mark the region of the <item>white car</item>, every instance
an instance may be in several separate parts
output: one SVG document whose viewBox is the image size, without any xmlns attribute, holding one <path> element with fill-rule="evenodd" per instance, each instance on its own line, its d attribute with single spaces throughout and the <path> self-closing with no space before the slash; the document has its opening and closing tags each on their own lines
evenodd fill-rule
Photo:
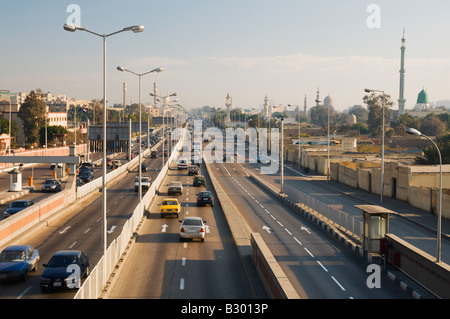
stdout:
<svg viewBox="0 0 450 319">
<path fill-rule="evenodd" d="M 178 169 L 187 169 L 188 167 L 188 160 L 185 158 L 180 158 L 178 161 Z"/>
<path fill-rule="evenodd" d="M 199 239 L 203 242 L 205 237 L 206 231 L 206 222 L 200 217 L 186 217 L 181 221 L 180 232 L 180 241 L 184 241 L 186 239 Z"/>
</svg>

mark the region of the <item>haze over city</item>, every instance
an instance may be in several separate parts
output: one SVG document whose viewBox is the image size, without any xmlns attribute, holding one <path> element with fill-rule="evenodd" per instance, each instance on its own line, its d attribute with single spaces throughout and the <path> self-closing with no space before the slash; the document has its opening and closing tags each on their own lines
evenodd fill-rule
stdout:
<svg viewBox="0 0 450 319">
<path fill-rule="evenodd" d="M 62 26 L 71 19 L 71 11 L 67 12 L 68 6 L 74 3 L 80 7 L 80 25 L 101 34 L 116 31 L 131 25 L 142 24 L 146 30 L 139 34 L 122 34 L 107 40 L 107 104 L 122 103 L 122 83 L 128 82 L 127 103 L 138 101 L 138 82 L 134 76 L 116 71 L 118 64 L 139 73 L 163 66 L 164 72 L 146 77 L 143 81 L 143 102 L 152 103 L 150 95 L 155 81 L 161 94 L 177 92 L 180 104 L 189 109 L 206 105 L 224 108 L 227 92 L 233 99 L 233 107 L 261 108 L 266 94 L 271 105 L 303 104 L 304 96 L 308 98 L 308 107 L 314 106 L 318 86 L 323 99 L 328 94 L 333 98 L 335 108 L 341 111 L 356 104 L 363 105 L 364 87 L 386 91 L 392 98 L 396 110 L 399 94 L 400 46 L 404 28 L 406 40 L 406 78 L 405 85 L 406 109 L 413 109 L 418 93 L 425 87 L 431 102 L 448 99 L 446 75 L 450 73 L 449 42 L 441 37 L 450 26 L 446 15 L 450 8 L 448 1 L 335 1 L 273 1 L 268 0 L 224 1 L 79 1 L 34 1 L 6 2 L 2 4 L 1 21 L 6 33 L 2 41 L 7 48 L 2 54 L 0 88 L 14 92 L 28 92 L 39 87 L 44 91 L 84 100 L 102 99 L 102 39 L 83 32 L 67 33 Z M 380 12 L 374 10 L 371 4 L 375 4 Z"/>
</svg>

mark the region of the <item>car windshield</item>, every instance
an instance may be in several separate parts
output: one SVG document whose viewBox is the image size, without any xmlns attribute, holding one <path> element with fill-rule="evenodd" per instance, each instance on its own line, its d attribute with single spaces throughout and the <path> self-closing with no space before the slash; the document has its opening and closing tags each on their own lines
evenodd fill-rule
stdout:
<svg viewBox="0 0 450 319">
<path fill-rule="evenodd" d="M 62 256 L 54 256 L 52 257 L 47 265 L 47 267 L 66 267 L 72 264 L 78 264 L 78 260 L 77 256 L 66 256 L 60 255 Z"/>
<path fill-rule="evenodd" d="M 20 208 L 25 207 L 27 206 L 26 202 L 13 202 L 10 207 L 16 208 Z"/>
<path fill-rule="evenodd" d="M 173 201 L 175 200 L 171 201 L 170 200 L 168 201 L 163 201 L 162 205 L 177 205 L 177 201 Z"/>
<path fill-rule="evenodd" d="M 25 261 L 25 251 L 21 250 L 19 251 L 3 251 L 0 255 L 0 262 L 12 262 Z"/>
<path fill-rule="evenodd" d="M 56 181 L 54 180 L 47 180 L 43 183 L 46 184 L 56 184 Z"/>
<path fill-rule="evenodd" d="M 200 192 L 199 197 L 211 197 L 212 196 L 211 193 L 207 192 Z"/>
<path fill-rule="evenodd" d="M 202 226 L 202 223 L 200 219 L 187 219 L 185 220 L 184 220 L 183 224 L 187 226 Z"/>
<path fill-rule="evenodd" d="M 81 175 L 85 176 L 86 175 L 87 176 L 92 174 L 88 171 L 84 171 L 80 173 L 80 177 Z"/>
</svg>

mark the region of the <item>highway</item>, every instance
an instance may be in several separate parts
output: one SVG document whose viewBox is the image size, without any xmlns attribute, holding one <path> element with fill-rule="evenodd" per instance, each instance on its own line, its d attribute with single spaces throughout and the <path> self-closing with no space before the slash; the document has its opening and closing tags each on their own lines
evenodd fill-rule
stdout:
<svg viewBox="0 0 450 319">
<path fill-rule="evenodd" d="M 220 205 L 201 207 L 196 207 L 196 194 L 205 188 L 192 186 L 193 176 L 187 176 L 187 170 L 179 170 L 174 162 L 160 188 L 159 194 L 151 206 L 149 215 L 139 232 L 136 242 L 128 253 L 125 262 L 121 266 L 108 293 L 108 298 L 130 298 L 139 299 L 143 298 L 160 299 L 255 299 L 253 291 L 239 258 L 238 253 Z M 204 242 L 196 240 L 184 242 L 179 241 L 179 220 L 186 216 L 199 216 L 207 221 L 206 237 Z M 182 204 L 182 212 L 179 219 L 175 217 L 161 218 L 159 212 L 162 199 L 167 197 L 167 186 L 169 181 L 182 181 L 184 193 L 176 196 Z M 208 177 L 206 183 L 206 190 L 211 190 L 215 194 Z M 205 167 L 203 163 L 200 170 L 205 174 Z"/>
<path fill-rule="evenodd" d="M 386 197 L 380 203 L 380 196 L 355 189 L 338 182 L 332 181 L 327 182 L 324 176 L 305 175 L 298 171 L 298 169 L 289 165 L 285 165 L 284 174 L 284 183 L 283 192 L 293 199 L 298 198 L 298 192 L 300 191 L 329 206 L 347 213 L 356 219 L 362 221 L 362 211 L 354 206 L 357 205 L 377 205 L 385 207 L 400 214 L 390 215 L 389 226 L 389 231 L 404 240 L 433 256 L 436 254 L 436 233 L 429 229 L 414 222 L 414 219 L 428 214 L 399 200 Z M 245 169 L 278 188 L 280 187 L 280 173 L 271 175 L 261 174 L 260 171 L 261 164 L 251 164 L 247 162 L 237 166 Z M 448 264 L 450 261 L 450 243 L 444 235 L 442 242 L 442 260 Z M 448 224 L 447 219 L 442 222 Z M 435 224 L 433 226 L 435 230 Z"/>
<path fill-rule="evenodd" d="M 42 264 L 46 263 L 57 250 L 79 249 L 89 255 L 91 269 L 96 265 L 103 253 L 103 224 L 101 192 L 100 192 L 65 209 L 60 218 L 52 220 L 47 226 L 29 236 L 22 237 L 19 243 L 29 244 L 39 250 L 40 256 L 38 271 L 29 273 L 25 281 L 4 282 L 0 283 L 0 298 L 22 298 L 39 299 L 43 298 L 62 299 L 71 299 L 76 294 L 75 290 L 49 292 L 42 293 L 39 285 L 40 281 L 40 275 L 43 270 Z M 107 199 L 108 245 L 120 232 L 123 225 L 138 203 L 138 193 L 134 191 L 134 181 L 138 167 L 133 171 L 126 173 L 121 177 L 108 184 Z M 143 159 L 148 168 L 148 172 L 143 174 L 155 178 L 162 166 L 162 156 L 155 159 L 145 158 Z"/>
<path fill-rule="evenodd" d="M 177 170 L 177 163 L 173 163 L 149 210 L 149 214 L 140 228 L 135 242 L 109 288 L 106 298 L 135 299 L 243 299 L 266 298 L 260 281 L 243 267 L 226 219 L 220 205 L 213 207 L 196 207 L 196 194 L 205 187 L 192 187 L 193 176 L 188 176 L 186 170 Z M 265 242 L 302 299 L 406 299 L 410 297 L 384 276 L 380 276 L 381 287 L 374 289 L 368 287 L 368 264 L 335 239 L 278 201 L 275 197 L 259 187 L 249 178 L 247 172 L 258 173 L 260 164 L 241 164 L 233 163 L 210 163 L 211 171 L 237 207 L 252 230 L 261 234 Z M 47 262 L 55 251 L 67 249 L 79 249 L 89 255 L 91 267 L 94 267 L 103 254 L 102 231 L 103 227 L 101 192 L 66 209 L 60 218 L 49 223 L 47 227 L 32 235 L 23 237 L 20 242 L 30 244 L 39 250 L 41 257 L 40 265 Z M 138 203 L 137 194 L 134 190 L 134 179 L 137 173 L 137 166 L 134 171 L 126 174 L 108 185 L 108 245 L 116 237 Z M 43 269 L 30 273 L 24 282 L 0 283 L 0 298 L 23 298 L 38 299 L 43 298 L 66 299 L 74 298 L 75 290 L 42 293 L 39 286 L 39 279 Z M 299 176 L 292 170 L 286 173 L 286 190 L 294 191 L 299 187 L 324 198 L 333 198 L 329 205 L 347 207 L 357 214 L 354 204 L 355 199 L 348 196 L 324 196 L 332 191 L 324 185 Z M 180 218 L 161 218 L 159 212 L 161 202 L 167 195 L 167 183 L 177 180 L 181 181 L 185 192 L 177 197 L 182 202 L 182 213 Z M 205 242 L 195 241 L 179 242 L 179 220 L 186 216 L 199 216 L 208 222 Z M 162 166 L 162 157 L 154 159 L 145 158 L 144 162 L 148 168 L 147 174 L 154 180 Z M 215 193 L 203 162 L 200 170 L 207 179 L 206 189 Z M 278 175 L 259 176 L 276 185 Z"/>
<path fill-rule="evenodd" d="M 336 240 L 288 208 L 281 204 L 278 200 L 256 186 L 247 176 L 241 165 L 234 163 L 215 163 L 210 165 L 216 177 L 228 195 L 233 201 L 253 231 L 260 233 L 276 259 L 290 280 L 300 297 L 306 299 L 401 299 L 408 298 L 398 287 L 388 280 L 381 278 L 381 289 L 370 289 L 366 283 L 368 277 L 367 268 L 368 264 L 344 247 Z"/>
</svg>

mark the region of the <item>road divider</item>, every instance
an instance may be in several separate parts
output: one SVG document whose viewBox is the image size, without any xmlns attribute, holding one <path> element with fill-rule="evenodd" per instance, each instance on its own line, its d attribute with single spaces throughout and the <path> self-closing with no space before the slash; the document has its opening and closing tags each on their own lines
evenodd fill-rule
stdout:
<svg viewBox="0 0 450 319">
<path fill-rule="evenodd" d="M 248 270 L 247 263 L 249 259 L 255 267 L 267 293 L 271 298 L 282 299 L 300 299 L 299 296 L 278 263 L 273 256 L 259 233 L 254 233 L 241 215 L 238 208 L 234 204 L 218 182 L 213 173 L 209 164 L 205 161 L 208 174 L 228 223 L 240 256 L 244 270 Z M 246 276 L 250 277 L 249 272 Z"/>
</svg>

